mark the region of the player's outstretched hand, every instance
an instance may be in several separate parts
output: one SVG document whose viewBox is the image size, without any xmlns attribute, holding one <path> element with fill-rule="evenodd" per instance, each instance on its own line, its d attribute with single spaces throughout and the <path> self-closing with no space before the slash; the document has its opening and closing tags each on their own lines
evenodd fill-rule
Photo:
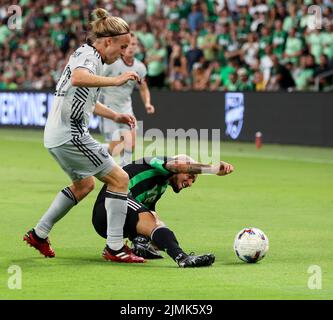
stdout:
<svg viewBox="0 0 333 320">
<path fill-rule="evenodd" d="M 137 81 L 140 85 L 141 81 L 141 80 L 139 76 L 136 72 L 132 71 L 128 71 L 116 77 L 116 85 L 119 86 L 123 85 L 125 83 L 130 80 L 132 80 Z"/>
<path fill-rule="evenodd" d="M 115 118 L 114 120 L 115 122 L 128 124 L 131 128 L 134 128 L 136 125 L 136 119 L 133 115 L 129 114 L 125 114 L 119 113 Z"/>
<path fill-rule="evenodd" d="M 154 106 L 149 103 L 148 102 L 145 106 L 147 114 L 152 114 L 156 111 L 155 110 Z"/>
<path fill-rule="evenodd" d="M 216 171 L 218 176 L 223 176 L 232 173 L 234 171 L 234 167 L 230 164 L 223 161 L 220 161 L 220 164 L 216 166 Z"/>
</svg>

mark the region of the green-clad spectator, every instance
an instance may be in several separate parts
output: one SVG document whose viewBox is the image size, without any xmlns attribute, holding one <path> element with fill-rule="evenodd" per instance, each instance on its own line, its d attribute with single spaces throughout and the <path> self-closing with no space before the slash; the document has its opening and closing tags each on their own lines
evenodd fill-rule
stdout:
<svg viewBox="0 0 333 320">
<path fill-rule="evenodd" d="M 135 34 L 146 50 L 153 48 L 155 42 L 155 38 L 154 34 L 153 34 L 149 23 L 145 22 L 146 23 L 143 23 L 140 29 L 140 31 L 135 31 Z"/>
<path fill-rule="evenodd" d="M 247 21 L 246 18 L 241 18 L 238 23 L 237 29 L 237 33 L 238 39 L 240 42 L 245 42 L 247 39 L 248 35 L 251 31 L 250 30 L 250 26 Z"/>
<path fill-rule="evenodd" d="M 295 79 L 296 87 L 297 90 L 302 91 L 311 89 L 313 80 L 315 64 L 314 66 L 314 58 L 311 54 L 306 56 L 302 56 L 300 59 L 300 67 L 296 69 L 295 73 L 293 74 Z"/>
<path fill-rule="evenodd" d="M 57 25 L 54 25 L 53 29 L 51 32 L 51 38 L 55 45 L 59 48 L 62 46 L 64 40 L 66 35 L 65 31 L 61 28 L 59 24 L 55 24 Z"/>
<path fill-rule="evenodd" d="M 114 2 L 115 8 L 121 10 L 123 10 L 129 3 L 129 1 L 127 0 L 118 0 Z"/>
<path fill-rule="evenodd" d="M 203 51 L 205 60 L 210 62 L 211 61 L 215 60 L 216 56 L 217 46 L 217 36 L 215 32 L 215 28 L 214 25 L 209 23 L 206 27 L 207 32 L 204 36 L 200 38 L 199 36 L 198 40 L 198 44 L 199 48 Z"/>
<path fill-rule="evenodd" d="M 70 4 L 71 16 L 76 19 L 79 19 L 80 15 L 80 5 L 79 3 L 73 4 L 74 3 Z"/>
<path fill-rule="evenodd" d="M 283 56 L 284 49 L 285 47 L 285 43 L 288 35 L 286 31 L 283 30 L 282 25 L 282 20 L 276 20 L 274 24 L 274 31 L 272 37 L 273 53 L 276 55 L 281 59 Z"/>
<path fill-rule="evenodd" d="M 307 5 L 303 4 L 301 7 L 301 9 L 298 14 L 299 20 L 299 29 L 300 31 L 304 31 L 313 21 L 312 18 L 313 20 L 314 15 L 309 13 L 308 11 L 309 9 Z"/>
<path fill-rule="evenodd" d="M 322 39 L 320 35 L 320 30 L 316 29 L 312 30 L 314 31 L 308 32 L 305 36 L 305 40 L 310 52 L 315 58 L 316 63 L 319 63 L 321 54 L 322 54 L 323 48 L 322 43 Z"/>
<path fill-rule="evenodd" d="M 4 43 L 9 36 L 10 36 L 12 32 L 8 27 L 7 25 L 0 25 L 0 45 Z"/>
<path fill-rule="evenodd" d="M 214 23 L 217 21 L 218 17 L 216 13 L 215 7 L 216 3 L 216 0 L 205 0 L 206 7 L 207 9 L 208 17 L 208 21 Z"/>
<path fill-rule="evenodd" d="M 59 6 L 55 6 L 52 13 L 50 13 L 49 17 L 49 21 L 51 26 L 54 25 L 61 24 L 63 22 L 64 18 L 61 12 L 61 7 Z"/>
<path fill-rule="evenodd" d="M 180 24 L 179 26 L 181 15 L 180 9 L 178 6 L 176 1 L 171 1 L 169 5 L 169 11 L 167 15 L 168 23 L 168 30 L 175 32 L 178 32 L 180 29 Z"/>
<path fill-rule="evenodd" d="M 229 59 L 228 62 L 229 63 L 225 66 L 221 67 L 220 77 L 222 85 L 225 86 L 228 84 L 229 80 L 229 75 L 232 73 L 236 73 L 236 72 L 238 65 L 237 60 L 235 59 Z"/>
<path fill-rule="evenodd" d="M 43 13 L 46 15 L 50 15 L 54 12 L 55 6 L 52 4 L 48 5 L 47 5 L 43 7 Z"/>
<path fill-rule="evenodd" d="M 160 88 L 164 87 L 165 83 L 165 76 L 167 56 L 167 51 L 165 47 L 163 47 L 160 39 L 157 39 L 153 48 L 147 50 L 146 55 L 147 75 L 148 85 L 151 87 L 156 87 Z"/>
<path fill-rule="evenodd" d="M 233 72 L 229 74 L 228 82 L 223 86 L 224 90 L 227 91 L 237 91 L 238 89 L 237 83 L 238 81 L 237 73 L 238 72 L 234 71 Z"/>
<path fill-rule="evenodd" d="M 219 24 L 223 24 L 228 23 L 229 25 L 233 21 L 230 13 L 228 9 L 226 8 L 225 8 L 220 11 L 218 16 L 216 20 L 217 23 Z"/>
<path fill-rule="evenodd" d="M 330 59 L 332 59 L 333 57 L 333 25 L 332 23 L 327 26 L 326 25 L 326 30 L 322 31 L 320 34 L 321 43 L 322 47 L 323 54 L 324 54 Z"/>
<path fill-rule="evenodd" d="M 271 32 L 269 28 L 265 26 L 264 25 L 261 29 L 260 35 L 258 43 L 259 43 L 259 58 L 260 58 L 265 55 L 265 48 L 270 45 L 271 45 L 272 41 L 272 37 Z"/>
<path fill-rule="evenodd" d="M 246 21 L 246 25 L 249 26 L 250 26 L 253 19 L 249 12 L 248 6 L 246 5 L 242 6 L 241 6 L 238 8 L 239 10 L 238 16 L 240 20 L 245 19 Z"/>
<path fill-rule="evenodd" d="M 146 6 L 147 4 L 146 11 L 148 17 L 149 17 L 155 14 L 157 9 L 161 4 L 161 1 L 159 0 L 146 0 Z"/>
<path fill-rule="evenodd" d="M 288 8 L 288 14 L 285 18 L 283 22 L 283 30 L 287 32 L 292 28 L 296 28 L 298 27 L 299 19 L 297 15 L 297 5 L 294 3 L 289 3 Z"/>
<path fill-rule="evenodd" d="M 190 0 L 185 0 L 178 4 L 180 12 L 181 18 L 182 19 L 187 19 L 188 15 L 190 14 L 192 5 L 192 1 Z"/>
<path fill-rule="evenodd" d="M 5 81 L 4 80 L 2 75 L 0 73 L 0 90 L 4 90 L 7 89 L 7 86 Z"/>
<path fill-rule="evenodd" d="M 219 61 L 214 60 L 216 61 L 211 62 L 210 66 L 209 67 L 209 89 L 213 91 L 218 90 L 221 84 L 221 80 L 220 76 L 221 70 L 221 66 L 219 62 Z"/>
<path fill-rule="evenodd" d="M 305 48 L 304 43 L 300 37 L 296 35 L 296 30 L 295 28 L 291 28 L 288 34 L 288 39 L 287 37 L 284 53 L 284 58 L 286 62 L 288 62 L 297 63 Z"/>
<path fill-rule="evenodd" d="M 217 36 L 216 44 L 217 46 L 217 54 L 216 52 L 217 60 L 222 64 L 220 65 L 225 65 L 227 62 L 225 57 L 225 53 L 228 47 L 231 43 L 231 37 L 229 31 L 229 25 L 227 24 L 223 24 L 221 27 L 220 33 Z"/>
<path fill-rule="evenodd" d="M 237 90 L 240 91 L 253 91 L 254 89 L 254 85 L 249 78 L 249 72 L 245 68 L 241 68 L 237 70 L 238 80 L 236 84 L 237 86 Z"/>
</svg>

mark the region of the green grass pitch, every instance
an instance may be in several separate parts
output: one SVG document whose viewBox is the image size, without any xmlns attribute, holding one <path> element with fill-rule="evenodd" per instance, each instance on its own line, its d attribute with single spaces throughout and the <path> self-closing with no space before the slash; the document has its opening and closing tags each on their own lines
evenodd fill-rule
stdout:
<svg viewBox="0 0 333 320">
<path fill-rule="evenodd" d="M 69 183 L 68 178 L 44 148 L 42 142 L 42 131 L 0 129 L 0 211 L 1 215 L 0 268 L 0 299 L 9 299 L 213 299 L 332 299 L 333 295 L 333 149 L 271 145 L 264 145 L 262 149 L 256 151 L 254 144 L 238 143 L 221 143 L 222 158 L 235 165 L 235 172 L 227 177 L 201 176 L 193 186 L 177 195 L 169 189 L 158 204 L 157 210 L 161 218 L 176 234 L 183 248 L 198 253 L 212 252 L 217 256 L 213 267 L 193 269 L 180 269 L 166 254 L 163 260 L 150 261 L 141 265 L 128 265 L 105 262 L 101 257 L 104 241 L 94 232 L 91 222 L 91 209 L 101 184 L 97 181 L 95 191 L 76 207 L 52 229 L 50 238 L 56 253 L 56 259 L 46 259 L 22 241 L 24 233 L 35 225 L 50 203 L 57 192 Z M 236 234 L 241 228 L 253 226 L 262 229 L 269 237 L 270 249 L 265 259 L 256 264 L 247 264 L 237 259 L 233 251 L 233 241 Z M 22 289 L 11 289 L 7 286 L 12 276 L 8 268 L 15 265 L 22 269 Z M 314 274 L 310 273 L 312 265 L 319 266 L 321 273 L 316 274 L 321 281 L 321 289 L 310 289 L 308 285 Z"/>
</svg>

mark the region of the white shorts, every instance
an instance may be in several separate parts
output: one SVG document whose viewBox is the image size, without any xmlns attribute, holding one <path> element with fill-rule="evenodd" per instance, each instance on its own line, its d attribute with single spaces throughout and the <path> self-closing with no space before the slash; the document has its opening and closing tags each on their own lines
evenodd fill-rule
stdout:
<svg viewBox="0 0 333 320">
<path fill-rule="evenodd" d="M 106 142 L 117 141 L 121 141 L 121 137 L 122 133 L 127 131 L 131 132 L 132 130 L 129 125 L 121 123 L 117 123 L 111 120 L 104 118 L 100 118 L 100 130 L 103 135 Z"/>
<path fill-rule="evenodd" d="M 94 139 L 89 135 L 81 137 L 76 137 L 61 146 L 47 149 L 71 179 L 73 181 L 80 180 L 94 175 L 97 178 L 101 178 L 106 175 L 117 165 L 113 159 L 105 150 L 100 143 Z"/>
</svg>

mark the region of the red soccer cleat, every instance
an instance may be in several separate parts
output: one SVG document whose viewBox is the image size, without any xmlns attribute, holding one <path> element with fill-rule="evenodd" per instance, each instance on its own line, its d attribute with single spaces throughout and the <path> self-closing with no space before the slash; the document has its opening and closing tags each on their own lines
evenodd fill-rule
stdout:
<svg viewBox="0 0 333 320">
<path fill-rule="evenodd" d="M 124 245 L 124 246 L 119 253 L 115 254 L 112 253 L 110 248 L 107 245 L 104 249 L 102 255 L 105 260 L 108 260 L 116 262 L 131 263 L 144 263 L 145 259 L 141 257 L 135 255 L 130 248 L 126 245 Z"/>
<path fill-rule="evenodd" d="M 48 238 L 44 239 L 38 238 L 33 229 L 30 229 L 25 235 L 23 239 L 28 244 L 36 249 L 43 255 L 46 257 L 52 258 L 55 257 L 55 253 L 51 246 L 50 242 Z"/>
</svg>

